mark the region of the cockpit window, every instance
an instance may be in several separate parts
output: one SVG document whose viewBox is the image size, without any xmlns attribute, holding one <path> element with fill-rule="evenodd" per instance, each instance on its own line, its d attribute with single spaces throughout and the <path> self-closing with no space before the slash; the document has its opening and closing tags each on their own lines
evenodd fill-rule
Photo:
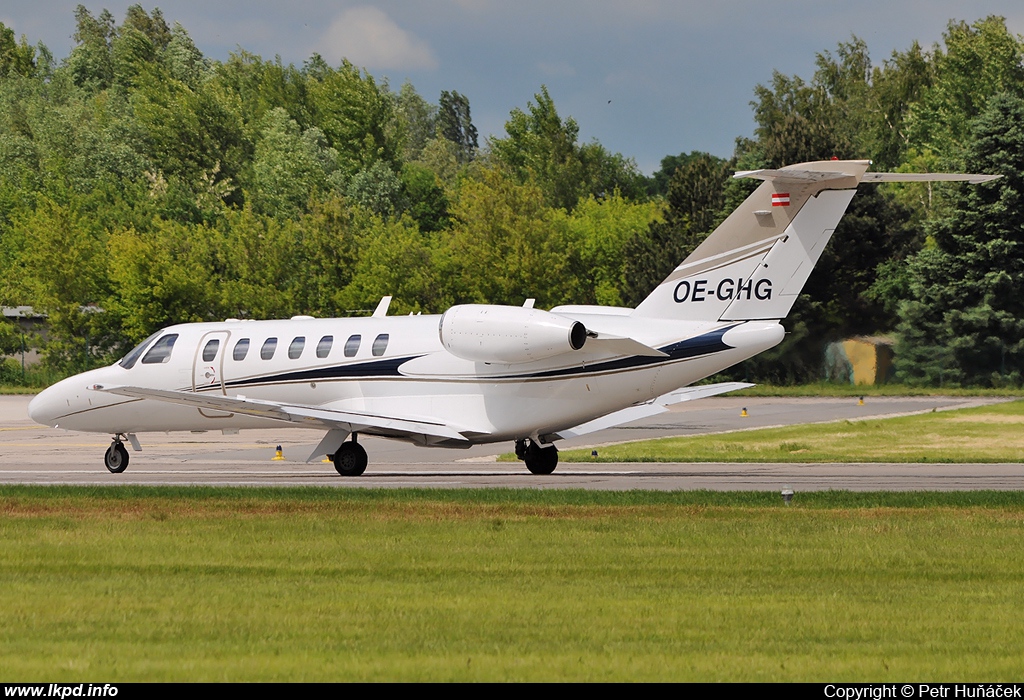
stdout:
<svg viewBox="0 0 1024 700">
<path fill-rule="evenodd" d="M 172 349 L 179 334 L 169 334 L 160 338 L 145 355 L 141 360 L 142 364 L 157 364 L 166 363 L 169 361 Z"/>
<path fill-rule="evenodd" d="M 219 347 L 219 339 L 211 339 L 204 348 L 202 354 L 202 358 L 204 362 L 210 362 L 214 360 L 217 354 Z"/>
<path fill-rule="evenodd" d="M 119 365 L 126 369 L 131 369 L 136 363 L 152 341 L 159 336 L 162 331 L 158 331 L 145 339 L 120 360 Z"/>
</svg>

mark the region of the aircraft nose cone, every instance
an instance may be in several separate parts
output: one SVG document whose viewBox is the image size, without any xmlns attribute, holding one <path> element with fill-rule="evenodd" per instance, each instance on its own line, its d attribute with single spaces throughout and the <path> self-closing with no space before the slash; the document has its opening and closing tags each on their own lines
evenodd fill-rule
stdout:
<svg viewBox="0 0 1024 700">
<path fill-rule="evenodd" d="M 61 408 L 67 409 L 67 402 L 60 396 L 56 385 L 46 389 L 32 399 L 28 407 L 28 416 L 35 422 L 53 427 L 57 420 L 62 413 Z"/>
</svg>

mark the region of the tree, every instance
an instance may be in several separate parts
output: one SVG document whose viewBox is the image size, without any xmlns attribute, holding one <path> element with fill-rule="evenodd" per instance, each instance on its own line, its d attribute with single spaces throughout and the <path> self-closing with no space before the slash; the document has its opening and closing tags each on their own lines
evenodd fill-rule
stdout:
<svg viewBox="0 0 1024 700">
<path fill-rule="evenodd" d="M 451 208 L 453 225 L 449 236 L 444 240 L 440 258 L 441 274 L 452 301 L 520 305 L 525 298 L 534 297 L 541 308 L 569 302 L 577 297 L 578 283 L 572 274 L 574 250 L 569 236 L 565 213 L 546 206 L 542 192 L 534 184 L 519 184 L 505 175 L 500 169 L 491 167 L 482 171 L 480 179 L 464 181 Z"/>
<path fill-rule="evenodd" d="M 513 172 L 520 183 L 533 182 L 542 190 L 548 205 L 571 211 L 582 196 L 590 195 L 600 197 L 609 195 L 616 189 L 628 195 L 643 194 L 646 184 L 633 161 L 618 154 L 611 155 L 598 143 L 581 145 L 577 143 L 579 128 L 573 117 L 561 120 L 546 86 L 542 86 L 541 92 L 535 95 L 536 102 L 528 103 L 526 112 L 515 107 L 505 125 L 508 137 L 490 141 L 493 154 Z"/>
<path fill-rule="evenodd" d="M 437 108 L 430 104 L 420 96 L 411 83 L 407 81 L 402 86 L 396 98 L 396 114 L 402 124 L 404 137 L 403 158 L 405 162 L 415 161 L 419 159 L 428 141 L 435 136 L 437 129 Z"/>
<path fill-rule="evenodd" d="M 36 50 L 28 44 L 24 34 L 19 42 L 15 43 L 15 36 L 13 31 L 0 21 L 0 78 L 16 75 L 27 77 L 35 76 L 37 70 L 36 57 Z"/>
<path fill-rule="evenodd" d="M 981 113 L 992 96 L 1005 92 L 1020 95 L 1024 94 L 1024 47 L 1007 29 L 1004 17 L 990 16 L 971 25 L 964 22 L 951 21 L 944 35 L 945 51 L 936 45 L 933 50 L 934 78 L 923 92 L 919 101 L 912 104 L 908 117 L 911 141 L 919 150 L 928 150 L 949 159 L 955 159 L 969 135 L 971 121 Z"/>
<path fill-rule="evenodd" d="M 98 18 L 94 18 L 84 5 L 78 5 L 75 10 L 76 28 L 73 38 L 77 43 L 67 60 L 75 84 L 93 93 L 109 88 L 113 84 L 114 68 L 111 45 L 116 33 L 114 18 L 107 10 L 103 10 Z"/>
<path fill-rule="evenodd" d="M 624 287 L 622 291 L 623 301 L 634 306 L 644 299 L 712 231 L 724 202 L 724 186 L 732 171 L 731 163 L 706 153 L 690 153 L 685 163 L 676 170 L 670 181 L 663 220 L 653 221 L 646 230 L 636 232 L 624 247 Z"/>
<path fill-rule="evenodd" d="M 580 201 L 568 220 L 574 247 L 579 250 L 579 269 L 577 273 L 581 288 L 574 301 L 578 303 L 623 306 L 622 290 L 627 287 L 624 267 L 626 246 L 633 237 L 646 231 L 651 224 L 659 218 L 661 206 L 658 202 L 634 202 L 616 193 L 599 200 L 592 196 Z"/>
<path fill-rule="evenodd" d="M 1024 371 L 1024 226 L 1019 215 L 1024 195 L 1024 134 L 1019 127 L 1024 121 L 1024 98 L 1003 93 L 992 98 L 983 114 L 971 125 L 971 136 L 966 146 L 963 167 L 970 172 L 1000 174 L 1002 178 L 990 184 L 963 187 L 954 193 L 950 212 L 930 225 L 928 244 L 910 263 L 910 297 L 901 308 L 898 351 L 898 376 L 914 383 L 985 385 L 1020 384 Z"/>
<path fill-rule="evenodd" d="M 311 198 L 315 198 L 339 184 L 332 176 L 337 171 L 337 152 L 326 144 L 326 138 L 316 126 L 300 133 L 300 127 L 283 108 L 274 108 L 264 118 L 264 126 L 256 146 L 252 164 L 255 206 L 259 211 L 272 216 L 295 217 L 304 210 Z"/>
<path fill-rule="evenodd" d="M 346 180 L 361 171 L 369 169 L 377 161 L 382 161 L 394 170 L 399 168 L 401 148 L 401 131 L 393 100 L 386 86 L 379 86 L 371 75 L 364 73 L 345 60 L 337 70 L 331 69 L 321 76 L 307 78 L 306 85 L 313 124 L 324 132 L 330 146 L 336 149 L 339 155 L 339 169 Z"/>
<path fill-rule="evenodd" d="M 478 132 L 471 119 L 469 99 L 456 91 L 442 91 L 436 118 L 438 135 L 442 137 L 456 145 L 460 163 L 466 163 L 474 158 L 478 145 Z"/>
<path fill-rule="evenodd" d="M 107 262 L 101 230 L 94 219 L 82 211 L 78 201 L 65 205 L 46 197 L 40 197 L 37 208 L 16 223 L 13 237 L 8 242 L 19 246 L 14 263 L 18 273 L 16 278 L 7 282 L 14 285 L 18 297 L 48 315 L 49 339 L 44 349 L 45 360 L 54 369 L 66 371 L 73 369 L 80 371 L 94 366 L 105 350 L 106 340 L 97 335 L 103 324 L 98 304 L 104 299 L 107 279 Z"/>
</svg>

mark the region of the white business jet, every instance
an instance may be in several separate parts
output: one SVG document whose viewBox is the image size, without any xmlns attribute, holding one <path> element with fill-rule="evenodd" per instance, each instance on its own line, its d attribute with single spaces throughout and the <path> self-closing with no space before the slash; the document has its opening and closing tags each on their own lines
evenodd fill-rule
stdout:
<svg viewBox="0 0 1024 700">
<path fill-rule="evenodd" d="M 510 440 L 531 473 L 550 474 L 559 460 L 554 442 L 660 413 L 672 404 L 750 386 L 740 383 L 689 386 L 778 344 L 785 337 L 780 321 L 787 315 L 861 182 L 959 180 L 980 183 L 995 176 L 867 173 L 870 162 L 832 160 L 737 173 L 764 182 L 637 307 L 559 306 L 547 311 L 525 306 L 456 305 L 438 316 L 387 317 L 390 296 L 383 299 L 371 317 L 335 319 L 243 320 L 175 325 L 151 335 L 116 364 L 68 378 L 43 391 L 29 405 L 31 419 L 54 428 L 113 434 L 104 462 L 111 472 L 121 473 L 130 461 L 124 440 L 140 451 L 138 432 L 267 429 L 290 425 L 327 431 L 308 459 L 328 455 L 341 475 L 362 475 L 369 459 L 357 439 L 360 434 L 400 439 L 431 447 L 460 447 Z"/>
</svg>

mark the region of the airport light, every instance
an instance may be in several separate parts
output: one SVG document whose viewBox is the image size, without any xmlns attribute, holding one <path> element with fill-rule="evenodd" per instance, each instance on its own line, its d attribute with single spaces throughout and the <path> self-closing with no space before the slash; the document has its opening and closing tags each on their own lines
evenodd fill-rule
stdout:
<svg viewBox="0 0 1024 700">
<path fill-rule="evenodd" d="M 781 496 L 786 506 L 790 505 L 793 498 L 794 492 L 789 485 L 784 485 L 781 491 Z"/>
</svg>

